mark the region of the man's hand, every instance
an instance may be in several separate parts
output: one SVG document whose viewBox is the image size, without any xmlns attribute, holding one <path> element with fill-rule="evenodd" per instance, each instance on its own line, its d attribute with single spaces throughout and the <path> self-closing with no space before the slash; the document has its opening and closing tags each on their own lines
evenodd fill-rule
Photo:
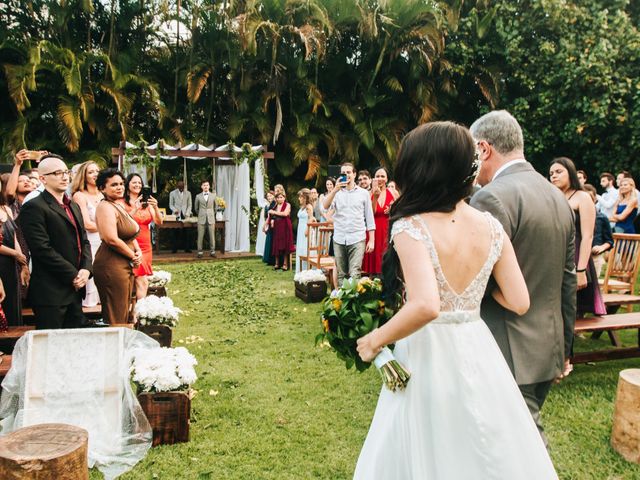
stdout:
<svg viewBox="0 0 640 480">
<path fill-rule="evenodd" d="M 28 267 L 25 265 L 21 267 L 20 274 L 20 279 L 22 286 L 27 287 L 28 287 L 30 280 L 30 273 Z"/>
<path fill-rule="evenodd" d="M 76 290 L 80 290 L 81 288 L 85 287 L 89 278 L 90 274 L 89 270 L 84 269 L 80 269 L 78 272 L 77 276 L 75 277 L 73 281 L 73 285 Z"/>
<path fill-rule="evenodd" d="M 559 383 L 570 374 L 573 370 L 573 366 L 570 362 L 570 358 L 565 360 L 564 368 L 563 372 L 554 379 L 554 383 L 558 384 Z"/>
<path fill-rule="evenodd" d="M 374 250 L 375 244 L 374 231 L 370 231 L 369 234 L 370 237 L 366 245 L 365 251 L 366 253 L 370 253 Z"/>
</svg>

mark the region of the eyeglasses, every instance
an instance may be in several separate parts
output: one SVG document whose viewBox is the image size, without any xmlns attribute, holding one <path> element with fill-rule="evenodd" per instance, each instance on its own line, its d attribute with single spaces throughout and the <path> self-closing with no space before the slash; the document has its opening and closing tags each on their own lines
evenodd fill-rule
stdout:
<svg viewBox="0 0 640 480">
<path fill-rule="evenodd" d="M 53 175 L 58 178 L 62 178 L 65 176 L 71 176 L 71 171 L 69 170 L 59 170 L 52 172 L 43 174 L 43 176 Z"/>
</svg>

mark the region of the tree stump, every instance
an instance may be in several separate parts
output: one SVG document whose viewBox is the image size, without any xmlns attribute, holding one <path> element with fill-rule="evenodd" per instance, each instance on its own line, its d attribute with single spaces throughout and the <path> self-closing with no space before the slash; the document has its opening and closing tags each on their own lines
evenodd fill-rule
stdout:
<svg viewBox="0 0 640 480">
<path fill-rule="evenodd" d="M 52 479 L 61 480 L 88 480 L 88 432 L 81 428 L 64 424 L 40 424 L 19 429 L 0 438 L 0 477 L 4 480 L 48 480 Z"/>
<path fill-rule="evenodd" d="M 612 447 L 628 461 L 636 463 L 640 463 L 640 369 L 627 369 L 620 372 L 618 385 L 617 389 L 611 440 Z"/>
</svg>

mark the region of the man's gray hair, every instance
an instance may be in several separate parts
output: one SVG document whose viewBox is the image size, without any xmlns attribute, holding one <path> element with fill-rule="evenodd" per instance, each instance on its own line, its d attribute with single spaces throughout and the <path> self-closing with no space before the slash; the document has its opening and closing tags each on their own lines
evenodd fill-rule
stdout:
<svg viewBox="0 0 640 480">
<path fill-rule="evenodd" d="M 493 146 L 499 153 L 504 155 L 516 151 L 524 151 L 524 143 L 522 130 L 518 122 L 510 113 L 505 110 L 497 110 L 486 114 L 478 119 L 471 125 L 470 130 L 473 137 L 476 141 L 484 140 Z"/>
</svg>

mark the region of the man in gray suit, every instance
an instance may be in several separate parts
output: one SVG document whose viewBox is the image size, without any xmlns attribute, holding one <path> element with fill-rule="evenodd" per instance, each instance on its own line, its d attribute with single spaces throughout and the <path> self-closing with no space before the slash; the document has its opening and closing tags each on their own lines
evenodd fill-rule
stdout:
<svg viewBox="0 0 640 480">
<path fill-rule="evenodd" d="M 210 256 L 215 258 L 215 212 L 214 208 L 215 202 L 215 192 L 210 192 L 210 185 L 208 181 L 204 180 L 201 184 L 202 191 L 195 198 L 195 212 L 198 218 L 197 233 L 197 248 L 198 250 L 197 257 L 202 259 L 203 253 L 203 243 L 205 230 L 208 232 L 210 247 Z"/>
<path fill-rule="evenodd" d="M 191 193 L 184 188 L 184 181 L 178 181 L 176 186 L 177 188 L 170 192 L 169 199 L 169 206 L 171 214 L 175 215 L 177 220 L 180 221 L 191 216 L 192 210 L 192 202 Z M 173 239 L 173 247 L 172 252 L 176 253 L 179 247 L 184 247 L 185 252 L 191 252 L 188 232 L 186 232 L 184 227 L 181 228 L 173 229 L 174 234 Z"/>
<path fill-rule="evenodd" d="M 481 165 L 477 181 L 483 187 L 471 198 L 471 205 L 483 211 L 488 211 L 501 222 L 513 245 L 529 291 L 531 307 L 525 315 L 519 316 L 499 305 L 489 294 L 482 303 L 481 314 L 495 338 L 513 374 L 546 445 L 547 443 L 540 420 L 540 410 L 554 380 L 559 379 L 568 374 L 576 311 L 575 234 L 573 213 L 563 194 L 543 177 L 525 160 L 522 130 L 515 118 L 504 110 L 490 112 L 474 122 L 470 129 L 475 142 Z"/>
</svg>

